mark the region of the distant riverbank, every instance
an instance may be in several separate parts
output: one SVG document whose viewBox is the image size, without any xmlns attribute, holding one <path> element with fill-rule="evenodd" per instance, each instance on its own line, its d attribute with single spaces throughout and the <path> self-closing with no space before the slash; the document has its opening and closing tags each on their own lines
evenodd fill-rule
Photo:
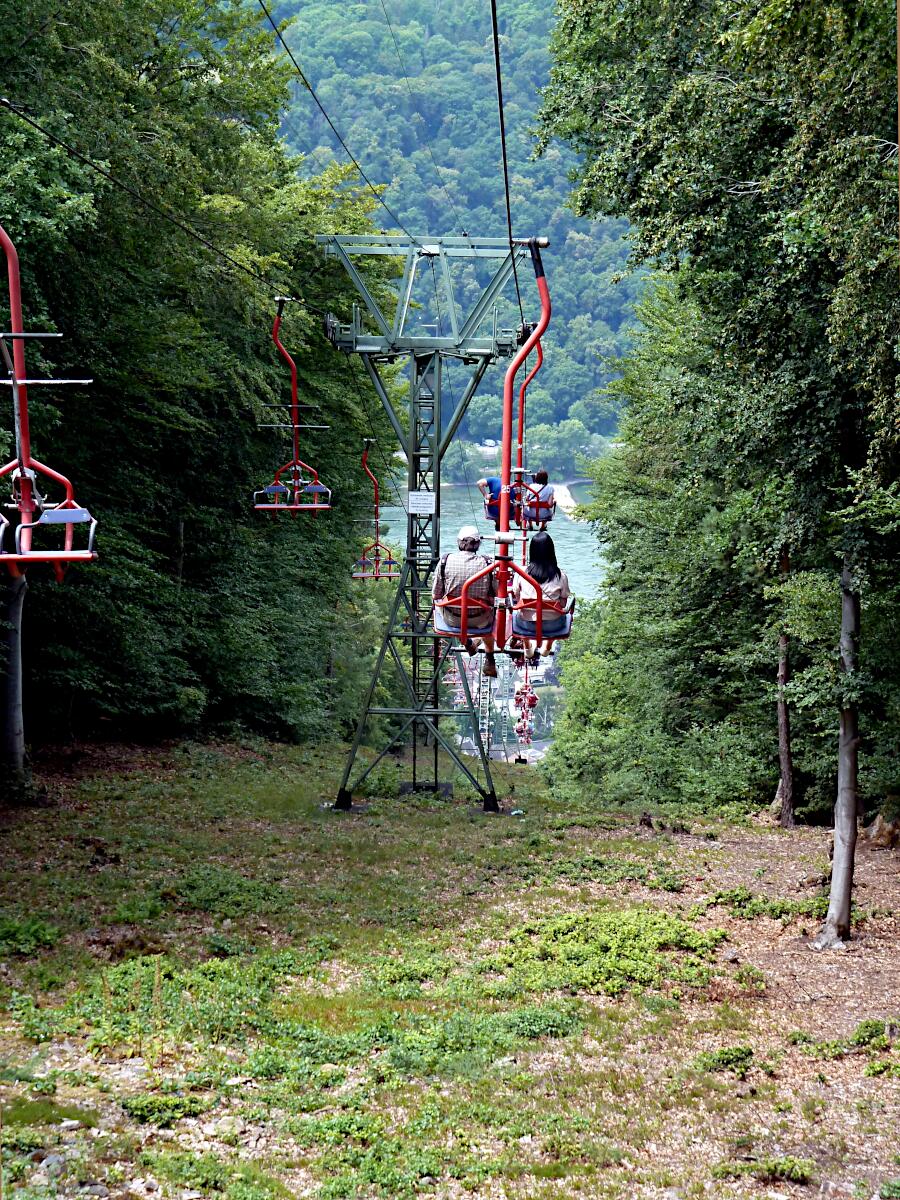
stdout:
<svg viewBox="0 0 900 1200">
<path fill-rule="evenodd" d="M 586 503 L 589 499 L 588 491 L 592 482 L 588 479 L 580 478 L 563 483 L 553 483 L 554 493 L 558 508 L 571 517 L 579 504 Z M 466 488 L 467 484 L 460 482 L 444 483 L 441 487 L 458 488 Z"/>
<path fill-rule="evenodd" d="M 592 523 L 574 519 L 572 512 L 579 502 L 589 497 L 578 492 L 588 485 L 575 479 L 563 485 L 556 485 L 559 509 L 551 530 L 560 563 L 567 572 L 572 589 L 583 602 L 597 596 L 605 568 Z M 474 486 L 442 484 L 441 513 L 441 544 L 445 549 L 454 546 L 459 527 L 475 524 L 488 536 L 493 528 L 483 517 L 483 499 Z M 405 507 L 406 493 L 404 488 L 393 505 L 386 505 L 382 511 L 382 536 L 392 544 L 404 542 L 407 523 Z"/>
</svg>

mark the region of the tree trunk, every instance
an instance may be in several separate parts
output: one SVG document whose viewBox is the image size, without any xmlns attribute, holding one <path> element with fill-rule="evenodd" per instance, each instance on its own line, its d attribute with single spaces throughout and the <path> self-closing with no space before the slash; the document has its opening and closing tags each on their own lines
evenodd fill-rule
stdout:
<svg viewBox="0 0 900 1200">
<path fill-rule="evenodd" d="M 24 800 L 30 792 L 31 778 L 25 746 L 23 703 L 22 634 L 23 609 L 27 585 L 25 575 L 8 578 L 3 614 L 2 639 L 4 661 L 2 731 L 0 738 L 0 799 L 8 803 Z"/>
<path fill-rule="evenodd" d="M 781 801 L 780 821 L 781 827 L 788 828 L 795 826 L 793 765 L 791 744 L 790 715 L 785 689 L 790 677 L 789 638 L 787 632 L 782 628 L 779 634 L 779 651 L 777 681 L 777 711 L 780 775 L 779 793 Z M 787 550 L 782 550 L 780 566 L 782 580 L 786 579 L 790 569 L 790 560 Z"/>
<path fill-rule="evenodd" d="M 184 559 L 185 553 L 185 524 L 183 516 L 176 521 L 176 543 L 175 568 L 176 590 L 180 592 L 183 580 Z"/>
<path fill-rule="evenodd" d="M 840 665 L 843 676 L 844 694 L 840 716 L 839 739 L 838 782 L 834 821 L 834 853 L 829 906 L 824 926 L 812 945 L 818 949 L 839 948 L 849 938 L 854 864 L 858 822 L 858 771 L 859 715 L 854 690 L 860 632 L 860 598 L 853 575 L 849 555 L 845 554 L 841 576 L 842 607 L 840 645 Z"/>
</svg>

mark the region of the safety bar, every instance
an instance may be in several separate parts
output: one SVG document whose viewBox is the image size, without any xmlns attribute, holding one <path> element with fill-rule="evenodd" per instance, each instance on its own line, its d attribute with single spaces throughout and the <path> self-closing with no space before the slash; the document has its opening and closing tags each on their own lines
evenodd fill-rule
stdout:
<svg viewBox="0 0 900 1200">
<path fill-rule="evenodd" d="M 97 522 L 86 509 L 77 507 L 61 507 L 45 510 L 36 521 L 19 523 L 15 532 L 16 555 L 22 555 L 29 551 L 23 551 L 21 543 L 23 531 L 32 529 L 40 525 L 59 524 L 68 526 L 66 551 L 71 550 L 71 526 L 75 524 L 89 523 L 87 553 L 93 554 Z"/>
<path fill-rule="evenodd" d="M 569 615 L 574 611 L 576 600 L 575 595 L 570 595 L 563 604 L 543 599 L 542 609 L 552 611 L 562 615 Z M 531 608 L 536 608 L 536 603 L 532 600 L 524 600 L 512 605 L 513 611 L 521 611 Z"/>
<path fill-rule="evenodd" d="M 0 385 L 5 386 L 50 386 L 73 385 L 85 386 L 94 382 L 93 379 L 40 379 L 9 378 L 5 379 L 0 379 Z"/>
<path fill-rule="evenodd" d="M 464 582 L 459 599 L 459 605 L 461 609 L 460 640 L 464 642 L 468 635 L 468 605 L 487 607 L 492 607 L 479 600 L 469 601 L 469 589 L 474 582 L 504 567 L 523 578 L 536 590 L 536 601 L 531 603 L 536 610 L 536 638 L 541 639 L 544 602 L 540 584 L 531 577 L 526 570 L 510 559 L 497 559 L 477 573 L 471 576 Z M 505 644 L 506 634 L 505 621 L 496 633 L 501 650 Z M 498 603 L 496 607 L 506 609 L 506 597 L 497 597 Z"/>
</svg>

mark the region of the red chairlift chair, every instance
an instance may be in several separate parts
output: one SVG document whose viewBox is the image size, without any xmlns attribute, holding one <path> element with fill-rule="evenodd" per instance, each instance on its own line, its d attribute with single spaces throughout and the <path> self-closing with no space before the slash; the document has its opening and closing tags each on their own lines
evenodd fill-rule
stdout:
<svg viewBox="0 0 900 1200">
<path fill-rule="evenodd" d="M 400 578 L 402 564 L 394 558 L 392 550 L 380 540 L 380 492 L 377 478 L 368 466 L 369 447 L 374 439 L 365 439 L 362 461 L 362 467 L 373 484 L 375 540 L 364 547 L 360 558 L 356 561 L 351 577 L 356 580 L 396 580 Z"/>
<path fill-rule="evenodd" d="M 22 574 L 29 565 L 46 562 L 52 566 L 57 580 L 61 582 L 69 565 L 80 562 L 91 562 L 97 558 L 94 546 L 97 523 L 88 510 L 75 502 L 73 484 L 67 477 L 41 463 L 31 455 L 27 386 L 87 385 L 93 380 L 49 379 L 29 379 L 26 372 L 24 342 L 30 339 L 53 339 L 63 336 L 57 333 L 25 333 L 23 327 L 19 261 L 14 245 L 1 226 L 0 241 L 7 263 L 11 331 L 0 333 L 0 356 L 6 369 L 6 378 L 0 381 L 11 389 L 15 416 L 16 458 L 0 468 L 0 478 L 9 476 L 12 484 L 12 503 L 8 506 L 18 511 L 20 523 L 15 527 L 13 549 L 7 540 L 12 530 L 8 519 L 0 513 L 0 563 L 14 576 Z M 64 499 L 56 502 L 49 502 L 37 488 L 39 477 L 50 480 L 64 488 Z M 44 543 L 44 533 L 51 525 L 64 529 L 62 546 Z M 79 525 L 88 525 L 86 545 L 75 548 L 75 527 Z M 12 353 L 6 342 L 12 342 Z"/>
<path fill-rule="evenodd" d="M 510 636 L 535 638 L 538 642 L 569 636 L 574 597 L 562 607 L 544 599 L 541 587 L 509 554 L 516 537 L 510 530 L 510 516 L 515 507 L 514 492 L 519 485 L 512 482 L 512 433 L 514 386 L 516 375 L 532 350 L 537 349 L 538 363 L 523 385 L 520 397 L 519 453 L 521 457 L 524 428 L 524 390 L 542 363 L 541 339 L 548 326 L 551 315 L 550 295 L 541 258 L 538 239 L 531 239 L 526 243 L 530 250 L 541 303 L 541 315 L 538 323 L 528 327 L 528 335 L 507 370 L 504 381 L 500 509 L 495 560 L 467 579 L 456 597 L 446 597 L 434 603 L 433 625 L 436 635 L 455 637 L 464 644 L 472 636 L 492 635 L 496 650 L 503 651 Z M 498 577 L 498 595 L 490 602 L 469 595 L 473 583 L 495 572 Z M 535 594 L 535 599 L 513 605 L 509 593 L 509 584 L 513 574 L 530 584 Z M 535 609 L 535 626 L 522 629 L 521 617 L 517 622 L 516 611 L 526 608 Z M 459 616 L 459 626 L 447 620 L 443 610 L 452 608 Z M 543 616 L 545 609 L 562 619 L 549 621 L 545 633 Z"/>
<path fill-rule="evenodd" d="M 318 471 L 299 458 L 299 435 L 301 429 L 328 427 L 301 425 L 299 418 L 300 406 L 298 396 L 297 367 L 295 362 L 282 343 L 279 336 L 286 297 L 276 297 L 277 311 L 272 330 L 272 339 L 279 353 L 288 365 L 291 379 L 290 423 L 271 427 L 291 429 L 293 457 L 275 471 L 273 482 L 253 493 L 254 509 L 272 514 L 289 513 L 294 516 L 302 512 L 320 513 L 331 509 L 332 491 L 320 482 Z"/>
</svg>

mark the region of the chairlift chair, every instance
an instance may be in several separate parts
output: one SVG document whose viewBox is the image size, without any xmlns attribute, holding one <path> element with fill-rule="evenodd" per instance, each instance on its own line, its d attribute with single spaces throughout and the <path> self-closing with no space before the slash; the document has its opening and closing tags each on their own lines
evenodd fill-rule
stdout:
<svg viewBox="0 0 900 1200">
<path fill-rule="evenodd" d="M 369 448 L 374 439 L 367 438 L 364 442 L 364 448 L 361 461 L 363 469 L 372 483 L 373 492 L 375 540 L 364 548 L 360 557 L 356 562 L 351 577 L 356 580 L 398 580 L 401 574 L 401 565 L 389 547 L 380 540 L 380 492 L 377 478 L 368 465 Z"/>
<path fill-rule="evenodd" d="M 281 512 L 293 515 L 302 512 L 316 513 L 331 510 L 332 491 L 320 482 L 316 470 L 297 460 L 292 460 L 277 470 L 273 482 L 253 494 L 254 510 L 276 514 Z M 287 471 L 292 471 L 290 486 L 282 481 L 282 475 Z M 309 472 L 309 479 L 300 474 L 297 467 Z"/>
<path fill-rule="evenodd" d="M 23 328 L 19 261 L 15 246 L 4 229 L 0 226 L 0 245 L 6 260 L 9 294 L 10 330 L 0 332 L 0 359 L 6 374 L 0 367 L 0 382 L 10 388 L 14 411 L 16 458 L 0 467 L 0 478 L 8 476 L 12 485 L 12 507 L 18 511 L 19 519 L 11 546 L 8 539 L 11 532 L 10 520 L 0 514 L 0 562 L 12 576 L 20 576 L 30 564 L 50 563 L 58 581 L 62 581 L 67 567 L 73 563 L 94 561 L 97 557 L 94 546 L 97 523 L 88 511 L 76 502 L 72 483 L 67 477 L 39 462 L 31 454 L 30 426 L 27 388 L 33 386 L 88 385 L 92 379 L 31 379 L 26 376 L 25 343 L 30 340 L 58 339 L 63 335 L 55 332 L 25 332 Z M 63 487 L 63 500 L 49 503 L 37 484 L 46 480 Z M 44 544 L 44 534 L 49 526 L 61 526 L 64 530 L 62 544 Z M 86 545 L 75 548 L 75 529 L 77 525 L 88 525 Z"/>
<path fill-rule="evenodd" d="M 364 548 L 361 556 L 355 563 L 351 578 L 355 580 L 396 580 L 400 578 L 401 570 L 401 563 L 394 558 L 390 549 L 381 542 L 373 542 Z"/>
<path fill-rule="evenodd" d="M 277 311 L 272 330 L 272 339 L 279 353 L 288 365 L 291 381 L 290 424 L 284 427 L 291 430 L 293 455 L 291 459 L 276 470 L 272 483 L 253 493 L 253 509 L 271 514 L 288 513 L 293 516 L 305 512 L 317 514 L 331 509 L 332 492 L 319 479 L 318 471 L 299 458 L 300 406 L 298 397 L 297 364 L 281 342 L 279 334 L 286 297 L 276 297 Z"/>
</svg>

